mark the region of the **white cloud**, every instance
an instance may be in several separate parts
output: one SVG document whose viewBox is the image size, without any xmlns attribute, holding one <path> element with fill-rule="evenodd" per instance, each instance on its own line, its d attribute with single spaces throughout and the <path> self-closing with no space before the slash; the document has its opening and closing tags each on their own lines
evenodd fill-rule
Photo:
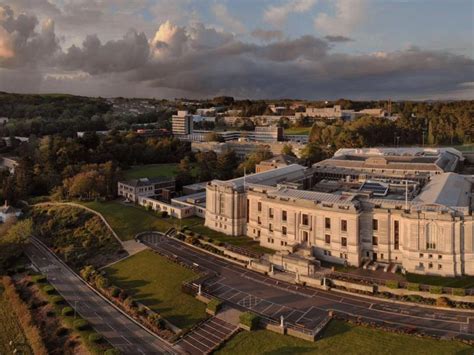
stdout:
<svg viewBox="0 0 474 355">
<path fill-rule="evenodd" d="M 273 25 L 279 27 L 283 26 L 287 19 L 290 14 L 295 13 L 303 13 L 310 10 L 315 4 L 317 0 L 289 0 L 284 3 L 280 5 L 274 5 L 270 6 L 265 10 L 263 15 L 264 21 Z"/>
<path fill-rule="evenodd" d="M 219 23 L 226 27 L 228 29 L 236 33 L 245 33 L 247 29 L 246 28 L 243 23 L 230 13 L 228 9 L 224 4 L 220 3 L 215 3 L 211 8 Z"/>
<path fill-rule="evenodd" d="M 332 15 L 325 13 L 320 13 L 315 17 L 314 22 L 316 28 L 326 34 L 333 35 L 351 35 L 352 31 L 356 30 L 358 26 L 368 19 L 368 15 L 369 5 L 368 0 L 334 0 L 335 13 Z"/>
</svg>

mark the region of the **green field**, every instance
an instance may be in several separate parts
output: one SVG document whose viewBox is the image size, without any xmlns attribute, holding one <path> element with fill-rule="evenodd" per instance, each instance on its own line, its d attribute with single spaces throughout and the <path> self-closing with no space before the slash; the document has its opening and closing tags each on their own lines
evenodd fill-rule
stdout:
<svg viewBox="0 0 474 355">
<path fill-rule="evenodd" d="M 12 341 L 18 344 L 25 344 L 25 337 L 23 333 L 20 325 L 14 313 L 13 313 L 10 305 L 3 293 L 3 289 L 0 285 L 0 354 L 11 354 L 12 350 L 9 345 L 9 342 Z M 23 347 L 19 349 L 23 350 Z"/>
<path fill-rule="evenodd" d="M 182 293 L 181 288 L 182 282 L 195 278 L 197 274 L 149 250 L 145 250 L 107 268 L 106 271 L 113 284 L 125 289 L 139 301 L 158 312 L 169 321 L 181 328 L 189 328 L 206 317 L 205 308 L 205 304 L 186 294 Z"/>
<path fill-rule="evenodd" d="M 257 252 L 268 253 L 274 253 L 274 251 L 270 249 L 260 246 L 259 243 L 246 236 L 230 236 L 220 232 L 208 228 L 203 225 L 204 221 L 201 219 L 194 224 L 187 224 L 188 228 L 192 231 L 219 241 L 237 246 L 246 248 Z M 182 222 L 185 223 L 186 219 Z"/>
<path fill-rule="evenodd" d="M 336 354 L 359 354 L 363 355 L 376 354 L 407 354 L 411 355 L 424 354 L 472 354 L 473 349 L 467 345 L 452 341 L 441 341 L 430 339 L 423 339 L 412 336 L 395 334 L 359 326 L 353 326 L 341 321 L 332 321 L 323 333 L 323 338 L 314 343 L 264 330 L 260 330 L 253 332 L 240 332 L 214 354 L 222 355 L 231 354 Z"/>
<path fill-rule="evenodd" d="M 144 208 L 133 205 L 126 205 L 116 201 L 102 202 L 95 202 L 83 202 L 82 204 L 102 214 L 117 234 L 122 240 L 132 240 L 136 234 L 145 231 L 156 231 L 165 232 L 176 223 L 176 219 L 171 218 L 162 219 L 154 212 L 145 210 Z"/>
<path fill-rule="evenodd" d="M 147 177 L 149 178 L 153 178 L 161 176 L 171 177 L 176 175 L 176 171 L 178 164 L 171 163 L 173 164 L 158 164 L 142 165 L 134 166 L 129 169 L 124 171 L 124 175 L 125 179 L 135 179 Z"/>
<path fill-rule="evenodd" d="M 286 135 L 309 135 L 310 131 L 311 131 L 311 127 L 291 127 L 284 130 Z"/>
<path fill-rule="evenodd" d="M 422 275 L 410 273 L 407 273 L 405 277 L 408 282 L 418 283 L 422 284 L 440 286 L 456 288 L 474 288 L 474 276 L 447 277 L 438 276 Z"/>
</svg>

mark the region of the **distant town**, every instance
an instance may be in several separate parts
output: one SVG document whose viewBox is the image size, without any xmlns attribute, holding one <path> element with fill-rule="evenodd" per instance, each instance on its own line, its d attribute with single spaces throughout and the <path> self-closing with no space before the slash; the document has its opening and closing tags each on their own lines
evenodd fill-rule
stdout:
<svg viewBox="0 0 474 355">
<path fill-rule="evenodd" d="M 0 93 L 0 269 L 2 273 L 0 319 L 9 317 L 7 309 L 15 309 L 14 326 L 0 338 L 9 351 L 40 354 L 55 353 L 147 354 L 160 353 L 197 354 L 245 353 L 256 338 L 265 346 L 273 342 L 324 352 L 334 348 L 331 337 L 350 347 L 355 338 L 368 344 L 368 352 L 384 353 L 376 339 L 446 353 L 471 352 L 474 339 L 474 160 L 473 129 L 474 101 L 369 101 L 239 100 L 227 95 L 204 100 L 172 99 L 91 98 L 67 95 L 33 95 Z M 341 351 L 350 353 L 350 349 L 341 344 Z"/>
</svg>

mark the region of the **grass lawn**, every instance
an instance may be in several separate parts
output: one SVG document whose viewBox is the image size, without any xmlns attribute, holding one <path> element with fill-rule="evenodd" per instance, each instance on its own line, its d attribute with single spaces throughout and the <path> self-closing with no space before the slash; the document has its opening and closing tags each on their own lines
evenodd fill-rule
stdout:
<svg viewBox="0 0 474 355">
<path fill-rule="evenodd" d="M 12 311 L 10 304 L 3 294 L 3 289 L 0 285 L 0 354 L 10 354 L 12 350 L 9 346 L 9 342 L 13 341 L 17 344 L 24 344 L 26 340 L 21 327 L 17 320 L 16 316 Z"/>
<path fill-rule="evenodd" d="M 200 220 L 196 221 L 196 224 L 186 224 L 192 231 L 219 241 L 231 244 L 240 247 L 244 247 L 257 252 L 268 253 L 273 253 L 276 251 L 260 246 L 258 242 L 251 239 L 251 238 L 244 236 L 230 236 L 220 232 L 211 229 L 204 226 L 204 222 L 201 218 Z M 185 221 L 184 219 L 183 224 L 184 226 Z"/>
<path fill-rule="evenodd" d="M 155 212 L 148 211 L 141 207 L 130 205 L 125 205 L 116 201 L 100 202 L 93 201 L 95 202 L 82 202 L 80 203 L 102 214 L 117 234 L 122 240 L 132 240 L 137 233 L 145 231 L 159 231 L 164 232 L 174 225 L 176 220 L 172 218 L 168 218 L 164 219 L 159 217 Z"/>
<path fill-rule="evenodd" d="M 124 175 L 125 179 L 135 179 L 147 177 L 149 178 L 153 178 L 161 176 L 171 177 L 176 175 L 176 171 L 178 164 L 173 163 L 169 164 L 154 164 L 133 166 L 132 168 L 124 171 Z"/>
<path fill-rule="evenodd" d="M 341 321 L 332 321 L 324 331 L 323 338 L 315 342 L 310 342 L 264 330 L 260 330 L 253 332 L 240 332 L 215 353 L 220 355 L 231 354 L 338 354 L 360 354 L 364 355 L 375 354 L 472 354 L 472 348 L 464 344 L 452 341 L 442 341 L 395 334 L 359 326 L 353 326 Z"/>
<path fill-rule="evenodd" d="M 311 127 L 291 127 L 284 130 L 286 135 L 309 135 L 310 131 L 311 131 Z"/>
<path fill-rule="evenodd" d="M 457 288 L 474 288 L 474 276 L 447 277 L 414 274 L 412 273 L 406 273 L 406 281 L 410 282 L 431 285 L 448 287 Z"/>
<path fill-rule="evenodd" d="M 145 250 L 107 268 L 106 271 L 112 282 L 114 284 L 126 290 L 131 294 L 139 301 L 158 312 L 165 318 L 180 328 L 189 328 L 199 321 L 206 317 L 205 308 L 205 304 L 186 294 L 182 293 L 181 288 L 182 282 L 192 279 L 198 275 L 192 271 L 174 263 L 150 250 Z"/>
</svg>

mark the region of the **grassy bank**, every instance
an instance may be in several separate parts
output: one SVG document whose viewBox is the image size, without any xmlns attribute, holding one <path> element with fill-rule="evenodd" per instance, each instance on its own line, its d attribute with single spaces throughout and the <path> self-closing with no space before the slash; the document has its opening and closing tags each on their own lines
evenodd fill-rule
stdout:
<svg viewBox="0 0 474 355">
<path fill-rule="evenodd" d="M 372 354 L 408 354 L 412 355 L 423 354 L 472 354 L 472 348 L 464 344 L 452 341 L 445 341 L 430 339 L 424 339 L 412 336 L 395 334 L 359 326 L 355 326 L 339 321 L 332 321 L 323 333 L 323 338 L 315 342 L 310 342 L 264 330 L 253 332 L 240 332 L 215 353 L 220 355 L 233 354 L 303 354 L 359 354 L 363 355 Z"/>
<path fill-rule="evenodd" d="M 175 325 L 181 328 L 190 328 L 196 323 L 205 318 L 205 305 L 191 296 L 181 292 L 181 286 L 183 282 L 197 277 L 196 273 L 173 262 L 149 250 L 146 250 L 113 265 L 105 270 L 112 283 L 124 289 L 138 301 L 142 303 L 161 314 L 165 318 Z"/>
</svg>

